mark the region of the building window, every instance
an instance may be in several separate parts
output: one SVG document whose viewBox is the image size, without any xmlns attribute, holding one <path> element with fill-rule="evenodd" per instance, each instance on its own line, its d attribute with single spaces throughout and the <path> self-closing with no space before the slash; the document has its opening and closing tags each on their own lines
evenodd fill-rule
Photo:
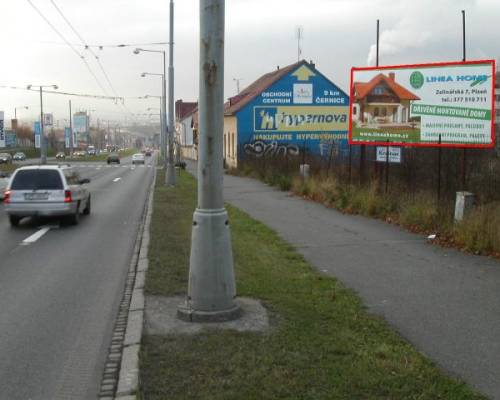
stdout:
<svg viewBox="0 0 500 400">
<path fill-rule="evenodd" d="M 227 156 L 227 134 L 224 134 L 224 158 L 228 157 Z"/>
<path fill-rule="evenodd" d="M 353 107 L 353 115 L 357 115 L 357 107 Z"/>
<path fill-rule="evenodd" d="M 377 117 L 379 116 L 379 108 L 377 107 L 375 107 L 374 112 L 374 116 Z"/>
<path fill-rule="evenodd" d="M 384 87 L 382 86 L 376 86 L 373 91 L 373 94 L 376 95 L 380 95 L 384 94 Z"/>
<path fill-rule="evenodd" d="M 381 107 L 381 116 L 384 117 L 387 115 L 387 110 L 384 106 L 382 109 Z"/>
</svg>

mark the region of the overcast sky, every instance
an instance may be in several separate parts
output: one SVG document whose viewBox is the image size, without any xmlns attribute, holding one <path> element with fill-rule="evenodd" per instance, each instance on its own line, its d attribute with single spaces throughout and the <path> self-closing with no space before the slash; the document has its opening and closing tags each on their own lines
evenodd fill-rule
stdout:
<svg viewBox="0 0 500 400">
<path fill-rule="evenodd" d="M 239 78 L 243 88 L 265 73 L 297 61 L 297 26 L 303 29 L 302 58 L 314 61 L 318 69 L 342 89 L 348 92 L 350 67 L 374 65 L 376 30 L 376 18 L 380 19 L 380 65 L 462 60 L 462 9 L 466 9 L 467 27 L 467 59 L 496 59 L 500 57 L 500 0 L 226 0 L 226 40 L 225 97 L 236 94 L 235 78 Z M 2 0 L 0 86 L 25 87 L 29 84 L 57 84 L 60 91 L 96 95 L 113 94 L 113 90 L 125 100 L 125 108 L 110 101 L 48 94 L 44 96 L 44 112 L 54 112 L 54 118 L 62 121 L 69 116 L 68 101 L 71 97 L 74 110 L 92 110 L 92 121 L 124 121 L 129 113 L 157 113 L 146 108 L 159 106 L 158 99 L 140 100 L 132 98 L 147 95 L 160 95 L 160 77 L 139 77 L 142 72 L 162 72 L 162 59 L 160 54 L 145 53 L 133 55 L 134 46 L 122 48 L 106 47 L 94 50 L 111 82 L 112 89 L 92 54 L 81 46 L 74 47 L 84 57 L 99 80 L 100 86 L 80 58 L 50 27 L 26 0 Z M 56 4 L 89 45 L 108 45 L 162 42 L 168 41 L 169 0 L 30 0 L 71 44 L 82 43 L 58 13 L 52 2 Z M 196 102 L 198 95 L 198 70 L 199 0 L 175 0 L 175 98 Z M 30 110 L 18 110 L 19 119 L 34 119 L 40 110 L 38 93 L 0 88 L 0 110 L 5 111 L 6 120 L 14 117 L 14 107 L 28 105 Z M 167 49 L 167 46 L 141 46 L 153 49 Z"/>
</svg>

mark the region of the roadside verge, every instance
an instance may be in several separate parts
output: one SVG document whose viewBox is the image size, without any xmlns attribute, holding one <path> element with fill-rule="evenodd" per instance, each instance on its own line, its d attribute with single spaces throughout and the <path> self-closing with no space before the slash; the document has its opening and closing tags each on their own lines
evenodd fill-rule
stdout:
<svg viewBox="0 0 500 400">
<path fill-rule="evenodd" d="M 229 207 L 238 295 L 261 300 L 268 310 L 272 327 L 266 334 L 259 333 L 211 330 L 194 335 L 144 335 L 140 352 L 140 380 L 139 397 L 145 399 L 219 399 L 223 398 L 262 399 L 291 398 L 318 399 L 484 399 L 460 381 L 449 377 L 407 343 L 380 318 L 367 313 L 359 298 L 335 279 L 316 272 L 292 247 L 277 236 L 275 232 L 233 207 Z M 192 213 L 196 205 L 196 180 L 183 170 L 174 189 L 156 184 L 149 253 L 149 268 L 145 285 L 145 295 L 170 297 L 186 294 L 187 287 Z M 157 181 L 162 182 L 163 172 L 159 172 Z"/>
</svg>

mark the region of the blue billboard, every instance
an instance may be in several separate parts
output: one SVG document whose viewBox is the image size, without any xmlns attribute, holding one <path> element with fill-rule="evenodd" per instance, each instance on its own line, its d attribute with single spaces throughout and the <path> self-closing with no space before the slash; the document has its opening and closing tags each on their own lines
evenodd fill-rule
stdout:
<svg viewBox="0 0 500 400">
<path fill-rule="evenodd" d="M 349 96 L 315 69 L 311 64 L 303 62 L 295 69 L 264 90 L 240 110 L 236 113 L 239 150 L 239 156 L 243 157 L 247 154 L 256 155 L 297 155 L 305 151 L 309 154 L 325 157 L 329 155 L 333 148 L 337 149 L 336 154 L 341 150 L 348 149 L 347 142 L 349 115 Z"/>
<path fill-rule="evenodd" d="M 70 148 L 71 146 L 71 128 L 67 127 L 66 126 L 64 130 L 65 136 L 65 148 Z"/>
<path fill-rule="evenodd" d="M 40 148 L 41 140 L 41 125 L 39 121 L 36 121 L 34 124 L 34 128 L 35 144 L 35 148 Z"/>
<path fill-rule="evenodd" d="M 17 136 L 15 132 L 13 131 L 5 131 L 5 141 L 6 147 L 13 148 L 17 147 Z"/>
</svg>

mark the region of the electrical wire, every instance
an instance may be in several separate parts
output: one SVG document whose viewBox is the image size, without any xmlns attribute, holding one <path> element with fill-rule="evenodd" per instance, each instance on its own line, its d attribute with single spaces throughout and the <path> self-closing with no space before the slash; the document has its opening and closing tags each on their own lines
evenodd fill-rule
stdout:
<svg viewBox="0 0 500 400">
<path fill-rule="evenodd" d="M 92 49 L 88 47 L 87 43 L 80 33 L 76 29 L 55 2 L 55 0 L 49 0 L 59 14 L 64 20 L 70 28 L 80 40 L 85 47 L 85 49 L 89 50 L 96 60 L 104 76 L 114 95 L 118 98 L 118 95 L 105 70 L 99 58 Z"/>
<path fill-rule="evenodd" d="M 84 56 L 78 52 L 74 45 L 69 42 L 64 35 L 62 35 L 59 31 L 48 19 L 32 2 L 31 0 L 26 0 L 32 7 L 40 16 L 54 31 L 72 50 L 84 63 L 87 68 L 96 81 L 98 85 L 103 91 L 106 96 L 108 96 L 107 92 L 91 68 Z"/>
<path fill-rule="evenodd" d="M 75 47 L 82 47 L 86 49 L 92 48 L 100 50 L 107 48 L 121 48 L 130 47 L 147 46 L 151 46 L 168 45 L 170 42 L 151 42 L 149 43 L 142 43 L 120 44 L 88 44 L 82 45 L 84 44 L 70 43 Z M 65 45 L 65 43 L 56 42 L 50 41 L 36 41 L 39 43 L 50 44 L 61 45 Z"/>
<path fill-rule="evenodd" d="M 48 90 L 44 89 L 43 91 L 45 95 L 45 93 L 62 95 L 80 97 L 91 98 L 105 100 L 113 100 L 116 104 L 125 102 L 123 97 L 106 96 L 98 95 L 85 94 L 68 92 L 57 91 L 53 90 Z M 0 85 L 0 89 L 24 90 L 27 91 L 34 91 L 38 92 L 38 89 L 29 89 L 25 87 L 18 87 L 14 86 Z"/>
</svg>

